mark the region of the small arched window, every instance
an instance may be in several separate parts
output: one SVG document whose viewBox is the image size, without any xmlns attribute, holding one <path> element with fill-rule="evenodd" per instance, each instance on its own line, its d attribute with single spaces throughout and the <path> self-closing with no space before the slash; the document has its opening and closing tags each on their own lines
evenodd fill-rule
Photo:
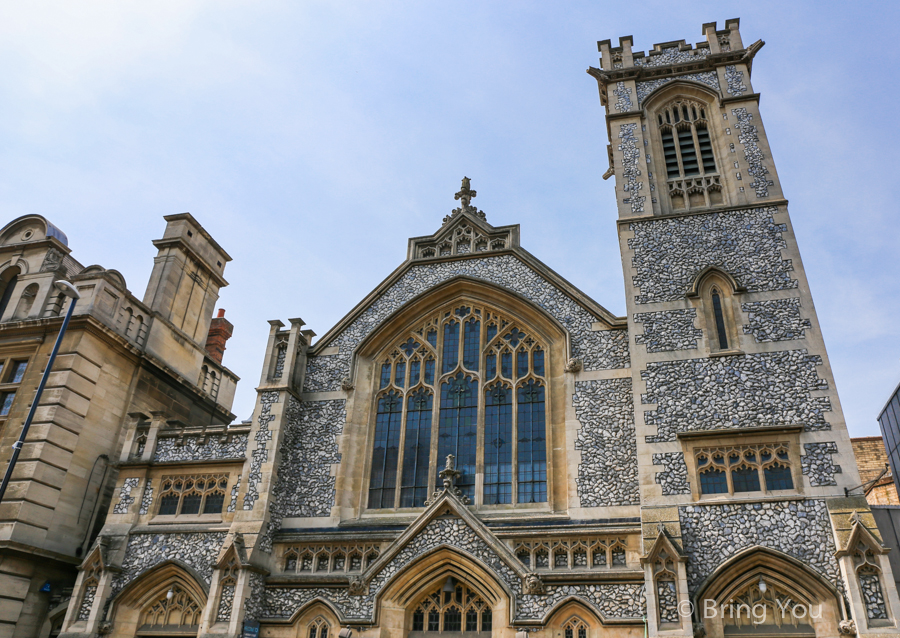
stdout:
<svg viewBox="0 0 900 638">
<path fill-rule="evenodd" d="M 18 302 L 14 318 L 18 320 L 23 320 L 28 318 L 31 313 L 40 286 L 36 283 L 32 283 L 25 288 Z"/>
<path fill-rule="evenodd" d="M 21 272 L 18 267 L 13 266 L 5 270 L 0 277 L 0 318 L 4 314 L 17 283 L 18 276 Z"/>
<path fill-rule="evenodd" d="M 731 276 L 711 266 L 698 276 L 688 294 L 702 319 L 702 326 L 710 353 L 723 353 L 738 352 L 740 348 L 740 336 L 736 318 L 739 314 L 736 308 L 735 294 L 743 291 Z"/>
<path fill-rule="evenodd" d="M 716 286 L 711 289 L 711 301 L 715 324 L 716 337 L 718 342 L 719 349 L 723 350 L 727 350 L 729 346 L 727 333 L 722 305 L 721 294 Z"/>
<path fill-rule="evenodd" d="M 563 629 L 564 637 L 567 638 L 587 638 L 588 633 L 587 624 L 581 619 L 577 617 L 573 617 L 566 622 Z"/>
<path fill-rule="evenodd" d="M 309 624 L 306 638 L 329 638 L 329 625 L 325 619 L 321 617 L 318 617 Z"/>
</svg>

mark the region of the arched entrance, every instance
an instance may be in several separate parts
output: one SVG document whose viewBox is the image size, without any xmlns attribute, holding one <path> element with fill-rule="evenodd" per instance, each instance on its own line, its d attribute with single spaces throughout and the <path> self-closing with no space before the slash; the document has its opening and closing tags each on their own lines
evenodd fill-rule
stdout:
<svg viewBox="0 0 900 638">
<path fill-rule="evenodd" d="M 190 638 L 198 635 L 202 614 L 207 602 L 207 592 L 192 575 L 179 565 L 171 563 L 157 568 L 131 583 L 116 599 L 111 614 L 113 638 L 130 638 L 137 636 L 160 638 Z"/>
<path fill-rule="evenodd" d="M 500 582 L 494 573 L 469 555 L 445 547 L 424 555 L 394 577 L 378 598 L 378 619 L 383 631 L 393 638 L 512 638 L 515 632 L 509 625 L 511 596 L 504 584 Z"/>
<path fill-rule="evenodd" d="M 708 638 L 740 636 L 757 636 L 771 638 L 798 638 L 833 637 L 839 635 L 839 624 L 841 617 L 839 595 L 833 586 L 797 560 L 784 554 L 764 548 L 754 548 L 743 553 L 721 567 L 702 584 L 696 597 L 695 616 L 704 624 Z"/>
</svg>

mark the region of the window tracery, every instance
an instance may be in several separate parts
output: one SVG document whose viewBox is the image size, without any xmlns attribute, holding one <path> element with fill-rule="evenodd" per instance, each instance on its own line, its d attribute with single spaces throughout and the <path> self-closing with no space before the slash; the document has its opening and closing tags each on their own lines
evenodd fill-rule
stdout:
<svg viewBox="0 0 900 638">
<path fill-rule="evenodd" d="M 686 98 L 679 98 L 667 104 L 656 113 L 670 198 L 673 209 L 690 209 L 719 205 L 724 203 L 721 183 L 715 160 L 707 115 L 708 105 Z"/>
<path fill-rule="evenodd" d="M 309 624 L 306 638 L 329 638 L 329 630 L 330 630 L 328 622 L 323 617 L 318 617 Z"/>
<path fill-rule="evenodd" d="M 195 628 L 199 626 L 203 606 L 181 587 L 175 583 L 168 591 L 163 591 L 157 599 L 146 607 L 141 616 L 141 629 L 169 628 L 174 627 Z"/>
<path fill-rule="evenodd" d="M 441 487 L 436 471 L 448 454 L 454 454 L 456 467 L 461 473 L 455 484 L 467 498 L 484 505 L 547 502 L 546 403 L 546 348 L 534 331 L 514 319 L 485 305 L 464 301 L 442 309 L 401 337 L 377 360 L 378 393 L 375 400 L 375 428 L 369 486 L 368 508 L 421 507 L 432 489 Z M 476 475 L 483 472 L 483 490 L 476 496 Z"/>
<path fill-rule="evenodd" d="M 588 539 L 573 541 L 525 541 L 515 542 L 513 546 L 516 556 L 526 567 L 538 570 L 558 570 L 605 569 L 611 567 L 624 567 L 626 563 L 625 543 L 622 539 L 612 538 Z"/>
<path fill-rule="evenodd" d="M 587 624 L 581 619 L 577 617 L 573 617 L 564 624 L 563 630 L 564 638 L 587 638 L 588 632 Z"/>
<path fill-rule="evenodd" d="M 699 480 L 701 494 L 733 494 L 737 493 L 794 489 L 788 443 L 774 443 L 770 444 L 737 445 L 695 449 L 694 453 Z"/>
<path fill-rule="evenodd" d="M 223 508 L 228 480 L 228 474 L 209 474 L 205 475 L 165 476 L 161 478 L 161 487 L 157 514 L 161 516 L 188 515 L 206 515 L 221 514 Z"/>
<path fill-rule="evenodd" d="M 446 583 L 430 593 L 415 607 L 412 616 L 412 630 L 432 633 L 455 632 L 473 633 L 478 632 L 490 632 L 492 628 L 492 609 L 478 593 L 463 583 L 455 583 L 451 581 L 450 586 Z"/>
</svg>

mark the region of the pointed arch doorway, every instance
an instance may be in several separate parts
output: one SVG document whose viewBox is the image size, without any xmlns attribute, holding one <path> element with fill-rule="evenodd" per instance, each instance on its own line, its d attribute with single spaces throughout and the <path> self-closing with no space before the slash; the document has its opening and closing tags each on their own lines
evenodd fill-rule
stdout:
<svg viewBox="0 0 900 638">
<path fill-rule="evenodd" d="M 476 588 L 456 579 L 452 576 L 448 576 L 444 583 L 430 589 L 419 596 L 417 602 L 413 602 L 407 638 L 463 638 L 488 638 L 492 635 L 493 625 L 493 607 Z"/>
</svg>

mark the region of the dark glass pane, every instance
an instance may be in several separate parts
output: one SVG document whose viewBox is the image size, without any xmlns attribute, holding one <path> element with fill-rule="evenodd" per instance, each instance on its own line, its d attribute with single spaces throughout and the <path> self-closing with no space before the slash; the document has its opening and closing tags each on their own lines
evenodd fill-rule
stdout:
<svg viewBox="0 0 900 638">
<path fill-rule="evenodd" d="M 0 401 L 2 401 L 2 404 L 0 404 L 0 416 L 7 416 L 11 409 L 16 393 L 14 392 L 7 392 L 0 395 Z"/>
<path fill-rule="evenodd" d="M 322 624 L 319 630 L 319 638 L 328 638 L 329 633 L 329 629 L 327 624 Z"/>
<path fill-rule="evenodd" d="M 479 366 L 480 352 L 480 321 L 476 320 L 470 320 L 465 323 L 464 332 L 463 365 L 470 370 L 477 371 Z"/>
<path fill-rule="evenodd" d="M 779 464 L 774 464 L 764 470 L 766 486 L 768 490 L 783 490 L 794 489 L 790 468 Z"/>
<path fill-rule="evenodd" d="M 512 353 L 508 352 L 501 353 L 501 375 L 505 378 L 512 379 Z"/>
<path fill-rule="evenodd" d="M 396 365 L 395 374 L 395 385 L 400 388 L 404 388 L 406 368 L 406 363 L 402 361 L 398 361 Z"/>
<path fill-rule="evenodd" d="M 444 622 L 443 631 L 448 632 L 456 632 L 461 631 L 461 613 L 459 609 L 455 608 L 445 610 L 444 615 Z"/>
<path fill-rule="evenodd" d="M 410 362 L 410 379 L 409 384 L 411 388 L 417 384 L 418 384 L 420 376 L 421 362 L 417 359 Z"/>
<path fill-rule="evenodd" d="M 459 323 L 451 319 L 444 327 L 443 355 L 442 356 L 442 373 L 450 372 L 456 367 L 458 362 L 459 340 Z"/>
<path fill-rule="evenodd" d="M 203 512 L 205 514 L 220 514 L 222 511 L 225 495 L 221 492 L 215 492 L 207 495 L 204 503 Z"/>
<path fill-rule="evenodd" d="M 13 363 L 13 366 L 9 382 L 14 383 L 19 383 L 24 376 L 27 366 L 27 361 L 19 361 Z"/>
<path fill-rule="evenodd" d="M 380 382 L 380 389 L 384 389 L 390 384 L 391 372 L 391 363 L 384 363 L 382 367 Z"/>
<path fill-rule="evenodd" d="M 486 356 L 486 379 L 489 380 L 493 378 L 496 374 L 496 354 L 492 353 Z"/>
<path fill-rule="evenodd" d="M 487 343 L 491 343 L 489 342 L 496 337 L 498 330 L 497 324 L 491 324 L 487 326 L 486 339 Z"/>
<path fill-rule="evenodd" d="M 532 380 L 518 390 L 517 430 L 518 446 L 518 479 L 517 502 L 547 502 L 547 473 L 545 429 L 545 388 Z"/>
<path fill-rule="evenodd" d="M 512 503 L 512 391 L 497 384 L 487 390 L 485 396 L 484 481 L 484 504 Z"/>
<path fill-rule="evenodd" d="M 202 495 L 198 493 L 194 492 L 186 495 L 182 498 L 181 514 L 199 514 L 202 499 Z"/>
<path fill-rule="evenodd" d="M 431 610 L 428 615 L 428 631 L 439 631 L 440 628 L 439 623 L 439 613 L 435 610 Z"/>
<path fill-rule="evenodd" d="M 478 613 L 476 609 L 471 609 L 466 612 L 466 623 L 465 632 L 478 632 Z"/>
<path fill-rule="evenodd" d="M 517 354 L 517 378 L 523 377 L 527 374 L 528 370 L 528 353 L 525 351 L 518 351 Z"/>
<path fill-rule="evenodd" d="M 485 632 L 492 630 L 492 609 L 486 609 L 482 611 L 481 618 L 481 631 Z"/>
<path fill-rule="evenodd" d="M 401 489 L 401 498 L 400 507 L 421 507 L 427 498 L 429 489 L 429 467 L 431 424 L 433 401 L 433 395 L 425 390 L 420 390 L 408 397 Z"/>
<path fill-rule="evenodd" d="M 586 638 L 586 629 L 582 624 L 578 629 L 578 638 Z"/>
<path fill-rule="evenodd" d="M 574 634 L 573 629 L 571 625 L 567 625 L 565 628 L 565 638 L 574 638 Z"/>
<path fill-rule="evenodd" d="M 396 482 L 402 407 L 402 399 L 398 393 L 391 391 L 379 399 L 376 421 L 369 495 L 369 508 L 383 508 L 394 507 L 394 494 Z"/>
<path fill-rule="evenodd" d="M 434 359 L 430 359 L 425 362 L 425 376 L 424 380 L 426 384 L 434 385 L 435 371 L 435 363 Z"/>
<path fill-rule="evenodd" d="M 460 372 L 442 385 L 441 392 L 438 451 L 438 464 L 442 469 L 448 453 L 456 457 L 456 468 L 463 473 L 456 482 L 465 495 L 474 500 L 477 423 L 478 382 Z M 442 487 L 442 481 L 437 477 L 438 487 Z"/>
<path fill-rule="evenodd" d="M 700 174 L 699 167 L 691 129 L 678 130 L 678 140 L 685 176 Z"/>
<path fill-rule="evenodd" d="M 413 615 L 413 631 L 424 631 L 424 614 L 422 610 L 417 610 Z"/>
<path fill-rule="evenodd" d="M 540 376 L 544 376 L 545 373 L 544 368 L 544 350 L 536 349 L 533 353 L 532 357 L 533 359 L 533 370 L 536 375 Z"/>
<path fill-rule="evenodd" d="M 664 156 L 668 178 L 678 178 L 680 174 L 675 144 L 672 133 L 670 129 L 663 129 L 661 132 Z"/>
<path fill-rule="evenodd" d="M 733 488 L 735 493 L 741 492 L 758 491 L 760 490 L 759 474 L 756 468 L 748 467 L 741 468 L 732 470 L 732 480 Z"/>
<path fill-rule="evenodd" d="M 720 470 L 709 470 L 700 474 L 700 485 L 702 494 L 716 494 L 728 492 L 727 479 L 725 472 Z"/>
<path fill-rule="evenodd" d="M 711 294 L 716 326 L 719 348 L 724 350 L 728 348 L 728 343 L 724 318 L 720 297 L 717 291 L 714 290 Z"/>
<path fill-rule="evenodd" d="M 309 628 L 308 638 L 317 638 L 317 628 L 315 625 L 311 625 Z"/>
<path fill-rule="evenodd" d="M 166 494 L 160 500 L 159 515 L 176 515 L 179 501 L 179 496 L 176 494 Z"/>
<path fill-rule="evenodd" d="M 437 331 L 434 329 L 430 329 L 426 336 L 427 341 L 434 347 L 436 348 L 437 344 Z"/>
</svg>

